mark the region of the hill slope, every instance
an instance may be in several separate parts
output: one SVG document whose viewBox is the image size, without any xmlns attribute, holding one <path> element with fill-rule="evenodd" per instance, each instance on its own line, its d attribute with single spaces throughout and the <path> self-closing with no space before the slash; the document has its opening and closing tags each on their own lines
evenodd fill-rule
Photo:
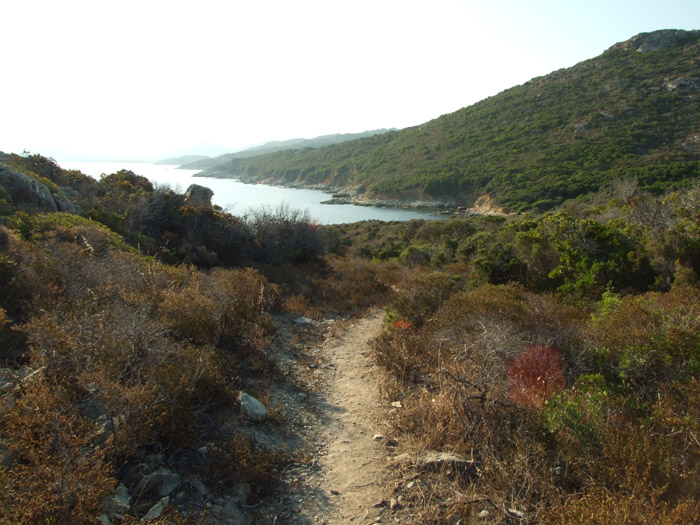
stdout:
<svg viewBox="0 0 700 525">
<path fill-rule="evenodd" d="M 244 158 L 272 153 L 279 151 L 294 149 L 317 148 L 340 143 L 374 135 L 386 133 L 391 130 L 385 129 L 377 129 L 358 133 L 334 134 L 320 136 L 310 139 L 298 138 L 281 141 L 273 141 L 251 148 L 236 152 L 223 154 L 213 158 L 209 158 L 193 161 L 187 164 L 183 163 L 182 167 L 188 169 L 206 169 L 215 167 L 236 158 Z"/>
<path fill-rule="evenodd" d="M 471 205 L 476 197 L 485 193 L 496 203 L 510 210 L 549 209 L 565 200 L 595 190 L 616 179 L 637 177 L 641 188 L 659 191 L 676 187 L 700 173 L 700 31 L 666 30 L 642 34 L 612 47 L 598 57 L 530 81 L 482 101 L 419 126 L 313 150 L 284 151 L 250 158 L 238 158 L 207 171 L 202 175 L 267 181 L 272 183 L 314 185 L 350 190 L 365 197 L 436 200 L 445 199 Z"/>
</svg>

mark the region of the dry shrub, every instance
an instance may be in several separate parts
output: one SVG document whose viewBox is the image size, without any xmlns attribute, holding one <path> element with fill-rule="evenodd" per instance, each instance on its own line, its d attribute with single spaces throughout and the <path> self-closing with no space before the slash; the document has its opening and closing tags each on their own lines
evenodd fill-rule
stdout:
<svg viewBox="0 0 700 525">
<path fill-rule="evenodd" d="M 9 248 L 10 244 L 11 235 L 8 229 L 4 226 L 0 224 L 0 252 L 4 252 Z"/>
<path fill-rule="evenodd" d="M 700 522 L 700 503 L 695 499 L 687 499 L 675 505 L 655 504 L 634 494 L 626 493 L 612 493 L 606 489 L 596 488 L 584 494 L 577 495 L 566 500 L 564 504 L 548 511 L 545 515 L 546 523 L 582 525 L 636 524 L 681 525 Z"/>
<path fill-rule="evenodd" d="M 321 313 L 319 307 L 314 307 L 308 298 L 298 293 L 284 299 L 281 304 L 282 310 L 285 312 L 299 316 L 314 318 L 320 317 Z"/>
<path fill-rule="evenodd" d="M 13 458 L 11 466 L 0 468 L 0 521 L 7 523 L 94 523 L 95 517 L 100 513 L 104 499 L 115 484 L 105 449 L 96 448 L 92 441 L 96 437 L 95 425 L 75 412 L 71 403 L 62 398 L 58 392 L 37 378 L 23 388 L 13 404 L 5 409 L 0 435 Z"/>
<path fill-rule="evenodd" d="M 382 303 L 387 299 L 389 291 L 388 286 L 379 280 L 378 266 L 365 260 L 352 258 L 344 259 L 331 256 L 328 260 L 330 265 L 330 271 L 326 278 L 315 283 L 315 294 L 319 303 L 329 310 L 341 312 L 357 312 Z"/>
<path fill-rule="evenodd" d="M 537 407 L 542 407 L 548 399 L 565 387 L 565 381 L 561 356 L 561 352 L 555 348 L 530 345 L 514 360 L 508 370 L 508 378 L 510 389 L 510 396 L 512 401 L 518 404 Z"/>
<path fill-rule="evenodd" d="M 457 289 L 455 281 L 449 274 L 442 272 L 432 272 L 410 277 L 406 280 L 398 284 L 398 291 L 392 305 L 394 310 L 402 317 L 406 319 L 413 325 L 419 328 L 428 320 Z"/>
<path fill-rule="evenodd" d="M 517 285 L 485 285 L 470 291 L 452 293 L 420 328 L 388 330 L 373 342 L 375 359 L 390 373 L 390 396 L 400 398 L 405 407 L 394 415 L 395 431 L 408 434 L 413 447 L 454 451 L 477 460 L 482 476 L 472 480 L 446 479 L 436 483 L 436 490 L 444 495 L 436 497 L 435 505 L 441 505 L 445 495 L 468 490 L 479 495 L 488 494 L 500 519 L 503 506 L 526 510 L 530 516 L 559 495 L 553 470 L 557 455 L 551 451 L 552 439 L 542 424 L 542 408 L 552 392 L 564 388 L 566 368 L 573 365 L 580 367 L 585 340 L 581 323 L 587 316 L 571 307 L 564 306 L 551 296 L 538 296 Z M 464 502 L 449 509 L 465 518 L 475 516 L 484 505 Z M 447 511 L 434 508 L 432 518 Z"/>
<path fill-rule="evenodd" d="M 262 496 L 270 493 L 274 486 L 274 477 L 271 472 L 276 465 L 283 464 L 286 460 L 284 451 L 273 452 L 264 448 L 256 448 L 249 439 L 241 435 L 235 435 L 229 439 L 214 446 L 207 448 L 205 460 L 202 472 L 204 481 L 208 481 L 207 485 L 230 489 L 232 485 L 239 483 L 250 483 L 256 496 Z"/>
<path fill-rule="evenodd" d="M 172 290 L 165 296 L 161 306 L 161 312 L 165 322 L 180 338 L 191 341 L 196 344 L 260 348 L 264 342 L 264 337 L 269 328 L 269 320 L 266 313 L 277 300 L 278 289 L 253 269 L 238 270 L 217 268 L 206 274 L 193 271 L 183 286 Z"/>
</svg>

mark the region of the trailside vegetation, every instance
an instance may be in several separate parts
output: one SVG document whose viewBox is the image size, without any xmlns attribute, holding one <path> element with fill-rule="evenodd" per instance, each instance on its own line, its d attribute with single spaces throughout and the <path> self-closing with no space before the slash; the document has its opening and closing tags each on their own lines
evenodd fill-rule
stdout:
<svg viewBox="0 0 700 525">
<path fill-rule="evenodd" d="M 394 223 L 371 222 L 328 227 L 339 241 L 330 245 L 334 250 L 392 269 L 393 300 L 386 307 L 386 329 L 373 343 L 375 361 L 386 371 L 386 395 L 402 407 L 393 411 L 394 437 L 416 457 L 427 450 L 455 452 L 470 462 L 470 470 L 448 464 L 433 475 L 410 463 L 396 466 L 404 479 L 420 478 L 422 485 L 401 488 L 405 506 L 419 522 L 441 523 L 450 517 L 499 523 L 512 519 L 551 523 L 686 523 L 700 520 L 700 435 L 700 278 L 700 184 L 696 181 L 680 191 L 656 197 L 628 181 L 574 206 L 532 218 L 458 217 L 445 221 Z"/>
</svg>

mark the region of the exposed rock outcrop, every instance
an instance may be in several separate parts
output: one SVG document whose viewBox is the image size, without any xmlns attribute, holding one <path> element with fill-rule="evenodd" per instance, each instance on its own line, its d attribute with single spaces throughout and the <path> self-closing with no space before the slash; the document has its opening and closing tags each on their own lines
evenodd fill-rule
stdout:
<svg viewBox="0 0 700 525">
<path fill-rule="evenodd" d="M 186 191 L 185 197 L 189 204 L 196 206 L 201 205 L 210 206 L 212 205 L 211 200 L 214 194 L 214 192 L 209 188 L 195 184 L 191 184 Z"/>
<path fill-rule="evenodd" d="M 624 42 L 617 45 L 624 49 L 641 53 L 646 53 L 658 51 L 670 47 L 682 44 L 687 41 L 693 41 L 700 33 L 698 30 L 693 31 L 677 30 L 668 29 L 644 33 L 639 34 Z"/>
<path fill-rule="evenodd" d="M 49 189 L 43 184 L 35 179 L 24 174 L 13 170 L 6 166 L 0 164 L 0 186 L 2 186 L 15 204 L 24 204 L 39 211 L 48 212 L 54 212 L 59 210 Z"/>
</svg>

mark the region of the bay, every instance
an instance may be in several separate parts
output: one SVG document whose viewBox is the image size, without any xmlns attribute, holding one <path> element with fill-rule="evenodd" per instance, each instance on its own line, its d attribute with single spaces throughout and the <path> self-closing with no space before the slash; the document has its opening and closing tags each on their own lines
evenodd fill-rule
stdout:
<svg viewBox="0 0 700 525">
<path fill-rule="evenodd" d="M 283 203 L 291 208 L 308 212 L 311 218 L 321 224 L 336 224 L 357 222 L 365 220 L 404 221 L 415 219 L 424 219 L 435 220 L 446 219 L 445 215 L 433 215 L 430 211 L 345 205 L 321 204 L 321 202 L 330 198 L 329 194 L 318 190 L 298 189 L 260 184 L 248 184 L 232 179 L 223 179 L 203 177 L 193 177 L 199 170 L 184 170 L 172 165 L 161 165 L 143 162 L 59 162 L 62 168 L 79 170 L 83 173 L 98 179 L 103 174 L 112 174 L 124 168 L 147 178 L 153 183 L 170 186 L 175 192 L 182 193 L 193 183 L 208 187 L 215 193 L 211 201 L 235 216 L 243 216 L 264 206 L 274 209 Z"/>
</svg>

